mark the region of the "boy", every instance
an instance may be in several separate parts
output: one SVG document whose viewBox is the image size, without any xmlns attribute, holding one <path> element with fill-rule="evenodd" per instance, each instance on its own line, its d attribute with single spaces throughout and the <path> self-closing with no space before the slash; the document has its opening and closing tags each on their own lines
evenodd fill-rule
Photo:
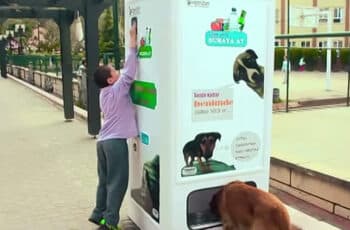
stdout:
<svg viewBox="0 0 350 230">
<path fill-rule="evenodd" d="M 121 76 L 113 67 L 107 66 L 99 66 L 94 75 L 94 80 L 100 89 L 100 106 L 104 116 L 104 122 L 100 131 L 97 143 L 98 176 L 99 180 L 96 198 L 96 205 L 89 219 L 90 222 L 100 225 L 99 230 L 118 230 L 119 212 L 128 184 L 128 155 L 127 138 L 138 136 L 134 106 L 131 101 L 129 93 L 130 87 L 136 75 L 137 57 L 136 24 L 130 29 L 130 46 L 128 56 Z"/>
</svg>

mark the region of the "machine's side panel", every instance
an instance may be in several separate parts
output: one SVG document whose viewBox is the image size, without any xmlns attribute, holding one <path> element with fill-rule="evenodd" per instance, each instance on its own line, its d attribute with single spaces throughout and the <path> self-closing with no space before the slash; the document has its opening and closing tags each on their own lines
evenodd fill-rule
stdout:
<svg viewBox="0 0 350 230">
<path fill-rule="evenodd" d="M 160 183 L 162 162 L 167 162 L 168 157 L 173 155 L 171 149 L 169 149 L 170 143 L 174 138 L 174 134 L 171 130 L 172 122 L 170 118 L 174 97 L 171 92 L 171 87 L 173 87 L 173 81 L 169 73 L 172 58 L 170 48 L 173 42 L 171 37 L 172 29 L 170 25 L 169 6 L 170 1 L 158 0 L 130 0 L 125 2 L 125 15 L 126 43 L 128 40 L 128 30 L 133 23 L 137 24 L 138 40 L 139 69 L 137 74 L 137 78 L 132 87 L 130 94 L 137 111 L 137 117 L 139 129 L 139 138 L 133 141 L 131 148 L 135 147 L 134 153 L 130 155 L 131 173 L 130 181 L 129 185 L 130 189 L 130 210 L 129 215 L 141 229 L 160 229 L 161 213 L 160 206 L 160 199 L 162 187 Z"/>
</svg>

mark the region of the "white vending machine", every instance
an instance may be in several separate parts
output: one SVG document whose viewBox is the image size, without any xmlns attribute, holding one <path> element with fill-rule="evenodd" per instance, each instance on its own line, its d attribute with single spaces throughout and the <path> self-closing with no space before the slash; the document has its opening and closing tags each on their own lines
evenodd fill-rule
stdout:
<svg viewBox="0 0 350 230">
<path fill-rule="evenodd" d="M 272 85 L 274 54 L 274 0 L 125 0 L 125 23 L 127 32 L 133 23 L 137 23 L 139 66 L 137 76 L 130 93 L 137 110 L 139 130 L 139 137 L 131 143 L 128 216 L 143 230 L 221 229 L 220 219 L 211 211 L 210 203 L 214 194 L 226 183 L 236 180 L 249 182 L 264 190 L 268 190 L 272 101 Z M 130 34 L 126 33 L 126 43 Z"/>
</svg>

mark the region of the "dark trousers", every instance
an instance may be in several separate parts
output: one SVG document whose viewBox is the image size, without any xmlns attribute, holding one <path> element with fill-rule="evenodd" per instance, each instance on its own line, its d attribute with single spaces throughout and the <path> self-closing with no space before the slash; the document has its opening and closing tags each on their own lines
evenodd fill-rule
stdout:
<svg viewBox="0 0 350 230">
<path fill-rule="evenodd" d="M 111 139 L 97 142 L 97 165 L 99 182 L 98 184 L 96 198 L 96 205 L 91 216 L 94 219 L 98 221 L 102 218 L 105 218 L 107 224 L 115 226 L 118 224 L 120 216 L 119 215 L 120 208 L 127 189 L 129 172 L 128 149 L 126 139 Z"/>
</svg>

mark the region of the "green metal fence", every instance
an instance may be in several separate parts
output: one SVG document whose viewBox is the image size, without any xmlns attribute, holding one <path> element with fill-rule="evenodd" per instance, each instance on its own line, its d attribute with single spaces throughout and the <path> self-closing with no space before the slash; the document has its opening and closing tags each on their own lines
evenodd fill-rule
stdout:
<svg viewBox="0 0 350 230">
<path fill-rule="evenodd" d="M 49 72 L 56 73 L 58 76 L 61 72 L 61 56 L 59 55 L 9 55 L 8 58 L 8 63 L 12 65 L 20 66 L 29 68 L 31 66 L 34 70 L 38 70 L 44 72 Z M 82 59 L 82 57 L 78 56 L 73 56 L 73 71 L 77 71 Z"/>
<path fill-rule="evenodd" d="M 8 55 L 8 63 L 12 65 L 20 66 L 28 68 L 31 66 L 34 70 L 38 70 L 43 72 L 47 72 L 56 73 L 56 75 L 60 75 L 61 71 L 61 55 L 19 55 Z M 100 59 L 103 64 L 115 64 L 115 58 L 113 53 L 109 52 L 107 53 L 103 53 L 100 55 Z M 73 56 L 72 60 L 73 62 L 73 72 L 77 71 L 82 61 L 83 57 L 81 56 Z"/>
</svg>

